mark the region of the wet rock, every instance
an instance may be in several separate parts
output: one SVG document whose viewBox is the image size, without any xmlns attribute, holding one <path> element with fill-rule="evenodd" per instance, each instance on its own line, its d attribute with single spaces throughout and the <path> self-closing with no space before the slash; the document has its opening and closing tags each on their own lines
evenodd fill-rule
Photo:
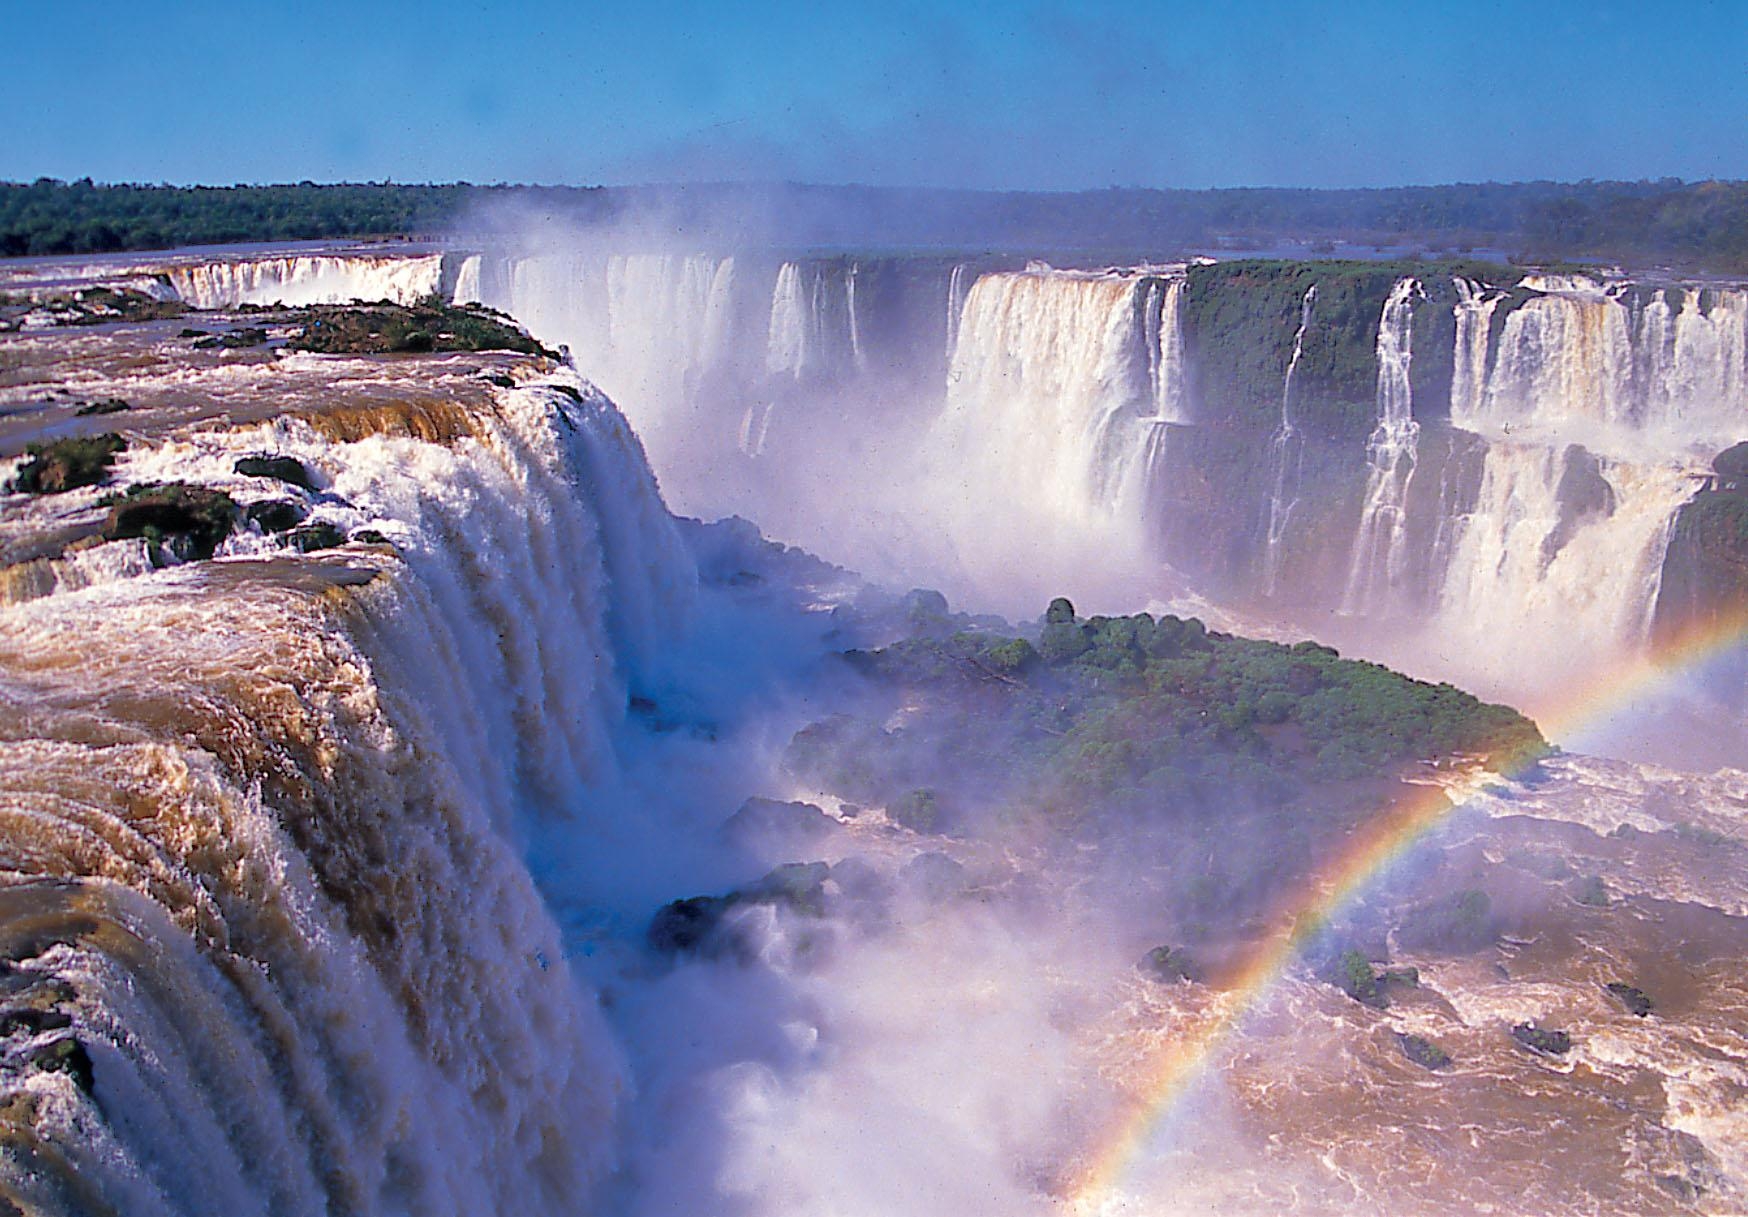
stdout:
<svg viewBox="0 0 1748 1217">
<path fill-rule="evenodd" d="M 1428 1070 L 1437 1071 L 1447 1068 L 1452 1064 L 1452 1057 L 1437 1045 L 1418 1035 L 1398 1033 L 1397 1040 L 1400 1048 L 1407 1059 Z"/>
<path fill-rule="evenodd" d="M 724 824 L 724 831 L 737 840 L 744 842 L 763 841 L 809 841 L 821 838 L 840 828 L 839 823 L 812 802 L 782 801 L 756 796 L 746 800 Z"/>
<path fill-rule="evenodd" d="M 315 490 L 315 483 L 308 469 L 297 459 L 282 455 L 260 455 L 240 458 L 234 463 L 233 469 L 238 475 L 274 479 L 308 490 Z"/>
<path fill-rule="evenodd" d="M 129 411 L 131 407 L 129 403 L 119 398 L 107 398 L 86 405 L 76 410 L 75 415 L 80 417 L 99 416 Z"/>
<path fill-rule="evenodd" d="M 747 905 L 777 905 L 811 917 L 823 916 L 825 909 L 825 882 L 832 869 L 824 862 L 784 864 L 754 882 L 722 895 L 697 896 L 673 901 L 658 910 L 645 934 L 650 949 L 662 954 L 690 953 L 711 956 L 730 954 L 750 959 L 753 946 L 734 932 L 727 919 L 732 910 Z"/>
<path fill-rule="evenodd" d="M 376 545 L 391 545 L 392 543 L 386 535 L 377 529 L 365 528 L 358 530 L 351 534 L 350 540 L 359 544 Z"/>
<path fill-rule="evenodd" d="M 1340 989 L 1355 1001 L 1378 1010 L 1388 1009 L 1389 999 L 1372 964 L 1360 950 L 1349 949 L 1342 952 L 1321 974 L 1322 979 Z"/>
<path fill-rule="evenodd" d="M 30 1056 L 31 1063 L 42 1071 L 67 1073 L 81 1090 L 90 1093 L 94 1084 L 92 1065 L 89 1055 L 83 1044 L 69 1035 L 54 1039 L 33 1049 Z"/>
<path fill-rule="evenodd" d="M 899 879 L 907 889 L 928 899 L 937 900 L 958 894 L 965 889 L 965 866 L 944 853 L 929 851 L 911 858 L 900 870 Z"/>
<path fill-rule="evenodd" d="M 103 535 L 108 539 L 144 538 L 155 547 L 166 548 L 181 560 L 208 559 L 229 535 L 240 513 L 236 503 L 221 491 L 184 483 L 144 484 L 132 487 L 111 505 Z"/>
<path fill-rule="evenodd" d="M 1201 977 L 1199 970 L 1187 952 L 1180 947 L 1162 945 L 1151 950 L 1136 965 L 1150 978 L 1158 981 L 1171 983 L 1200 981 Z"/>
<path fill-rule="evenodd" d="M 738 902 L 732 894 L 728 896 L 701 896 L 675 900 L 659 909 L 645 934 L 648 945 L 658 953 L 669 954 L 700 951 L 712 941 L 724 915 Z"/>
<path fill-rule="evenodd" d="M 346 537 L 343 531 L 333 524 L 325 521 L 320 521 L 297 528 L 286 535 L 285 541 L 288 546 L 304 554 L 337 547 L 345 543 Z"/>
<path fill-rule="evenodd" d="M 1570 1051 L 1571 1045 L 1570 1035 L 1566 1031 L 1542 1029 L 1530 1021 L 1513 1026 L 1510 1033 L 1515 1041 L 1534 1052 L 1547 1055 L 1563 1055 Z"/>
<path fill-rule="evenodd" d="M 946 832 L 951 819 L 949 811 L 938 791 L 926 788 L 918 788 L 906 792 L 890 802 L 886 808 L 887 817 L 895 823 L 919 833 L 932 834 Z"/>
<path fill-rule="evenodd" d="M 196 350 L 230 349 L 245 349 L 260 345 L 267 341 L 268 334 L 265 329 L 258 327 L 246 327 L 200 338 L 193 343 Z"/>
<path fill-rule="evenodd" d="M 42 494 L 58 493 L 81 487 L 96 485 L 105 480 L 116 455 L 125 449 L 126 442 L 112 433 L 97 436 L 68 438 L 47 443 L 33 443 L 26 446 L 27 461 L 19 468 L 11 487 L 19 493 Z"/>
<path fill-rule="evenodd" d="M 266 533 L 281 533 L 289 530 L 301 523 L 305 516 L 304 508 L 288 500 L 269 500 L 251 504 L 244 509 L 245 519 L 256 524 Z"/>
<path fill-rule="evenodd" d="M 1607 991 L 1624 1005 L 1629 1012 L 1638 1017 L 1643 1018 L 1651 1014 L 1653 1009 L 1652 999 L 1639 988 L 1620 982 L 1609 982 L 1605 987 Z"/>
<path fill-rule="evenodd" d="M 742 898 L 753 902 L 778 903 L 818 916 L 824 915 L 824 884 L 830 873 L 831 867 L 825 862 L 786 863 L 775 868 L 755 883 L 741 889 Z"/>
</svg>

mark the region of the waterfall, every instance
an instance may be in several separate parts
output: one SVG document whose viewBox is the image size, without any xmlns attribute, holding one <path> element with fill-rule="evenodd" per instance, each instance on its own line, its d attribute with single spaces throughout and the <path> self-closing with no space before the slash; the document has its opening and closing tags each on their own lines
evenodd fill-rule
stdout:
<svg viewBox="0 0 1748 1217">
<path fill-rule="evenodd" d="M 955 264 L 949 274 L 946 298 L 946 348 L 949 360 L 956 345 L 967 294 L 967 281 L 970 269 L 964 264 Z"/>
<path fill-rule="evenodd" d="M 859 265 L 852 263 L 849 269 L 846 280 L 846 298 L 849 332 L 853 364 L 858 371 L 864 369 L 866 364 L 858 318 L 856 289 Z"/>
<path fill-rule="evenodd" d="M 1060 519 L 1139 513 L 1135 469 L 1145 463 L 1146 439 L 1156 422 L 1177 421 L 1180 364 L 1165 365 L 1167 356 L 1182 349 L 1175 323 L 1181 280 L 1030 271 L 980 276 L 969 293 L 951 367 L 946 408 L 938 432 L 955 456 L 987 467 L 990 487 L 1022 487 L 1048 501 Z M 1166 334 L 1161 323 L 1169 301 L 1171 332 Z"/>
<path fill-rule="evenodd" d="M 439 292 L 442 281 L 442 255 L 436 254 L 417 256 L 386 254 L 313 254 L 169 264 L 164 270 L 178 298 L 199 309 L 231 308 L 241 304 L 294 306 L 384 300 L 407 304 Z"/>
<path fill-rule="evenodd" d="M 797 379 L 836 375 L 862 366 L 863 358 L 855 295 L 857 268 L 853 265 L 841 272 L 832 265 L 785 262 L 779 270 L 771 298 L 766 364 L 769 374 Z"/>
<path fill-rule="evenodd" d="M 1479 497 L 1473 513 L 1458 523 L 1438 608 L 1438 622 L 1450 637 L 1467 638 L 1490 654 L 1519 656 L 1546 664 L 1552 654 L 1604 657 L 1641 644 L 1646 637 L 1674 515 L 1693 491 L 1691 475 L 1678 465 L 1633 463 L 1589 456 L 1581 448 L 1495 439 L 1487 450 Z"/>
<path fill-rule="evenodd" d="M 1378 422 L 1367 443 L 1368 468 L 1366 490 L 1341 611 L 1376 616 L 1387 613 L 1389 597 L 1401 574 L 1406 536 L 1405 504 L 1408 486 L 1416 468 L 1419 427 L 1412 414 L 1411 347 L 1414 301 L 1424 296 L 1418 281 L 1410 277 L 1396 281 L 1383 307 L 1376 339 Z"/>
<path fill-rule="evenodd" d="M 1670 445 L 1721 446 L 1743 437 L 1748 424 L 1748 289 L 1692 288 L 1660 288 L 1641 312 L 1634 336 L 1633 381 L 1641 428 Z M 1679 297 L 1672 307 L 1670 296 Z"/>
<path fill-rule="evenodd" d="M 1715 450 L 1740 439 L 1748 417 L 1748 290 L 1705 287 L 1647 289 L 1648 300 L 1635 309 L 1633 301 L 1641 292 L 1625 286 L 1606 293 L 1588 281 L 1563 277 L 1551 283 L 1529 278 L 1551 289 L 1526 300 L 1505 318 L 1491 366 L 1486 365 L 1486 334 L 1501 297 L 1483 298 L 1468 289 L 1458 306 L 1457 372 L 1453 384 L 1453 422 L 1486 434 L 1537 432 L 1556 436 L 1579 432 L 1585 441 L 1614 449 Z"/>
<path fill-rule="evenodd" d="M 1292 420 L 1291 399 L 1293 377 L 1302 354 L 1304 337 L 1310 323 L 1318 288 L 1313 284 L 1308 287 L 1302 300 L 1300 318 L 1283 382 L 1281 423 L 1271 442 L 1272 478 L 1264 560 L 1263 592 L 1267 596 L 1273 596 L 1277 589 L 1280 565 L 1280 549 L 1294 508 L 1297 504 L 1303 457 L 1303 440 Z"/>
<path fill-rule="evenodd" d="M 29 1212 L 216 1214 L 574 1212 L 609 1168 L 624 1065 L 512 843 L 531 817 L 590 815 L 591 789 L 614 765 L 610 736 L 632 688 L 658 670 L 665 643 L 685 625 L 694 576 L 625 420 L 594 390 L 567 376 L 495 394 L 448 444 L 409 438 L 385 405 L 380 428 L 326 415 L 186 434 L 128 457 L 141 474 L 167 463 L 191 477 L 260 492 L 230 470 L 236 455 L 266 449 L 299 457 L 323 482 L 322 509 L 371 523 L 395 544 L 296 558 L 199 563 L 0 608 L 0 870 L 0 933 L 7 941 L 6 1007 L 43 1013 L 9 1021 L 0 1064 L 8 1128 L 0 1191 Z"/>
<path fill-rule="evenodd" d="M 1454 309 L 1455 338 L 1451 403 L 1452 422 L 1459 426 L 1468 426 L 1481 415 L 1487 384 L 1489 336 L 1493 314 L 1503 296 L 1471 280 L 1456 278 L 1451 280 L 1458 296 Z"/>
<path fill-rule="evenodd" d="M 1181 277 L 1147 279 L 1141 306 L 1150 381 L 1154 406 L 1154 417 L 1161 422 L 1182 424 L 1190 421 L 1186 410 L 1184 344 L 1180 313 L 1185 280 Z"/>
</svg>

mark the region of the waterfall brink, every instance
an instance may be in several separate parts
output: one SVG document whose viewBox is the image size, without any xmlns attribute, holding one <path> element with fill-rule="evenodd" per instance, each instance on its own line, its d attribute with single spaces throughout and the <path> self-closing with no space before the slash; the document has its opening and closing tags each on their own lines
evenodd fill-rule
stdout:
<svg viewBox="0 0 1748 1217">
<path fill-rule="evenodd" d="M 946 350 L 949 361 L 956 344 L 969 288 L 970 268 L 963 264 L 954 264 L 948 276 L 946 299 Z"/>
<path fill-rule="evenodd" d="M 1384 616 L 1389 612 L 1389 600 L 1402 572 L 1406 534 L 1405 507 L 1409 482 L 1416 468 L 1419 425 L 1413 418 L 1411 377 L 1413 312 L 1416 299 L 1425 296 L 1416 278 L 1403 278 L 1394 285 L 1383 307 L 1376 341 L 1378 422 L 1367 443 L 1367 486 L 1341 610 L 1348 615 Z"/>
<path fill-rule="evenodd" d="M 1741 438 L 1742 421 L 1748 414 L 1748 290 L 1705 287 L 1603 290 L 1588 280 L 1561 280 L 1506 315 L 1490 368 L 1484 364 L 1486 336 L 1498 296 L 1482 302 L 1471 296 L 1459 308 L 1459 325 L 1467 308 L 1476 324 L 1466 332 L 1471 346 L 1465 350 L 1460 329 L 1453 422 L 1481 433 L 1583 431 L 1586 442 L 1604 447 L 1655 447 L 1665 450 L 1720 448 Z M 1484 383 L 1472 374 L 1478 366 L 1487 368 Z"/>
<path fill-rule="evenodd" d="M 1300 320 L 1283 380 L 1281 422 L 1271 442 L 1272 473 L 1263 574 L 1263 594 L 1272 597 L 1278 589 L 1282 544 L 1294 509 L 1297 505 L 1303 460 L 1303 440 L 1292 418 L 1292 387 L 1294 374 L 1302 355 L 1305 334 L 1310 324 L 1317 296 L 1317 286 L 1313 284 L 1307 288 L 1301 304 Z"/>
<path fill-rule="evenodd" d="M 1030 549 L 1064 554 L 1096 546 L 1109 571 L 1141 560 L 1149 476 L 1165 423 L 1181 418 L 1182 340 L 1176 324 L 1182 278 L 1066 273 L 1042 269 L 979 276 L 966 298 L 949 375 L 945 407 L 927 446 L 934 468 L 929 483 L 959 496 L 960 523 L 987 536 L 991 525 L 1025 532 Z"/>
<path fill-rule="evenodd" d="M 1139 517 L 1137 469 L 1144 464 L 1147 435 L 1156 421 L 1177 421 L 1181 380 L 1181 335 L 1164 329 L 1167 305 L 1174 324 L 1182 281 L 1030 271 L 980 276 L 968 296 L 950 373 L 946 409 L 936 433 L 954 458 L 986 465 L 989 489 L 1025 487 L 1028 497 L 1042 495 L 1059 520 Z"/>
<path fill-rule="evenodd" d="M 839 266 L 785 262 L 780 268 L 772 291 L 767 344 L 766 368 L 769 373 L 799 380 L 863 367 L 864 357 L 856 304 L 857 268 L 853 263 L 846 271 Z"/>
<path fill-rule="evenodd" d="M 243 304 L 293 306 L 386 300 L 407 304 L 439 292 L 442 282 L 442 255 L 417 256 L 362 254 L 321 254 L 226 260 L 192 264 L 175 263 L 164 269 L 177 298 L 199 309 L 231 308 Z"/>
<path fill-rule="evenodd" d="M 495 395 L 446 441 L 415 438 L 389 407 L 325 426 L 322 416 L 184 433 L 130 459 L 223 484 L 239 454 L 266 449 L 298 457 L 322 483 L 324 509 L 372 526 L 394 543 L 310 554 L 198 563 L 0 608 L 0 930 L 9 963 L 1 979 L 0 1102 L 9 1150 L 0 1161 L 0 1193 L 28 1212 L 167 1214 L 576 1213 L 607 1168 L 624 1067 L 591 998 L 567 968 L 557 932 L 513 843 L 532 816 L 587 816 L 592 785 L 614 765 L 610 737 L 631 689 L 654 674 L 661 636 L 683 628 L 695 578 L 624 419 L 596 392 L 564 374 Z"/>
</svg>

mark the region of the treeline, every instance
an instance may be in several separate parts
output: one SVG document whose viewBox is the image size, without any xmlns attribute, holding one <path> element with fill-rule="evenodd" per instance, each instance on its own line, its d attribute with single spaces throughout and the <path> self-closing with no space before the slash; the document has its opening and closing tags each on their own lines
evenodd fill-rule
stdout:
<svg viewBox="0 0 1748 1217">
<path fill-rule="evenodd" d="M 0 255 L 67 254 L 219 243 L 428 234 L 489 223 L 506 208 L 583 225 L 621 218 L 650 220 L 657 231 L 693 233 L 702 242 L 751 238 L 790 247 L 897 247 L 1014 252 L 1095 251 L 1143 256 L 1200 248 L 1299 240 L 1387 245 L 1447 253 L 1483 248 L 1540 260 L 1595 257 L 1732 270 L 1748 270 L 1748 182 L 1542 182 L 1348 190 L 1257 188 L 1198 190 L 1115 189 L 1066 193 L 1002 192 L 848 186 L 717 184 L 629 187 L 565 187 L 365 184 L 196 187 L 110 185 L 42 179 L 30 184 L 0 183 Z"/>
<path fill-rule="evenodd" d="M 0 183 L 0 256 L 100 253 L 197 245 L 413 235 L 444 232 L 472 210 L 509 196 L 532 202 L 553 193 L 539 188 L 478 186 L 472 185 L 322 184 L 216 187 L 112 185 L 40 179 L 30 184 Z M 567 211 L 586 212 L 598 190 L 559 188 L 560 203 Z"/>
</svg>

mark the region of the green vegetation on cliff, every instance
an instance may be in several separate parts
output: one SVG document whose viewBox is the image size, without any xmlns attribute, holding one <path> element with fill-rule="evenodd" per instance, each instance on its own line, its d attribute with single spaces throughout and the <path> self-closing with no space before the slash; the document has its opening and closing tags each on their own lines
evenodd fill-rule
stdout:
<svg viewBox="0 0 1748 1217">
<path fill-rule="evenodd" d="M 1018 803 L 1063 822 L 1078 822 L 1096 811 L 1145 816 L 1234 807 L 1300 805 L 1315 790 L 1386 779 L 1416 762 L 1475 756 L 1510 765 L 1540 754 L 1546 747 L 1533 724 L 1508 707 L 1486 704 L 1448 685 L 1425 684 L 1310 642 L 1289 646 L 1210 633 L 1199 620 L 1148 616 L 1078 618 L 1066 600 L 1054 601 L 1033 648 L 999 632 L 971 631 L 907 639 L 849 659 L 908 709 L 905 728 L 895 732 L 876 719 L 832 718 L 801 731 L 791 747 L 790 765 L 802 776 L 849 799 L 901 809 L 898 818 L 919 828 L 953 827 L 995 802 Z"/>
<path fill-rule="evenodd" d="M 1295 426 L 1320 438 L 1364 438 L 1376 424 L 1378 367 L 1376 345 L 1382 308 L 1395 282 L 1411 276 L 1421 282 L 1426 297 L 1414 309 L 1412 381 L 1416 391 L 1416 417 L 1423 420 L 1447 413 L 1451 369 L 1453 277 L 1496 283 L 1514 282 L 1519 273 L 1499 265 L 1465 261 L 1401 262 L 1240 260 L 1191 266 L 1183 310 L 1186 350 L 1197 382 L 1198 400 L 1206 418 L 1269 431 L 1280 424 L 1286 376 L 1308 289 L 1317 288 L 1294 374 L 1290 407 Z"/>
<path fill-rule="evenodd" d="M 316 306 L 306 310 L 304 326 L 287 344 L 294 349 L 331 354 L 417 353 L 459 351 L 511 351 L 557 358 L 556 354 L 537 342 L 508 318 L 482 306 L 452 306 L 433 300 L 418 305 Z"/>
</svg>

